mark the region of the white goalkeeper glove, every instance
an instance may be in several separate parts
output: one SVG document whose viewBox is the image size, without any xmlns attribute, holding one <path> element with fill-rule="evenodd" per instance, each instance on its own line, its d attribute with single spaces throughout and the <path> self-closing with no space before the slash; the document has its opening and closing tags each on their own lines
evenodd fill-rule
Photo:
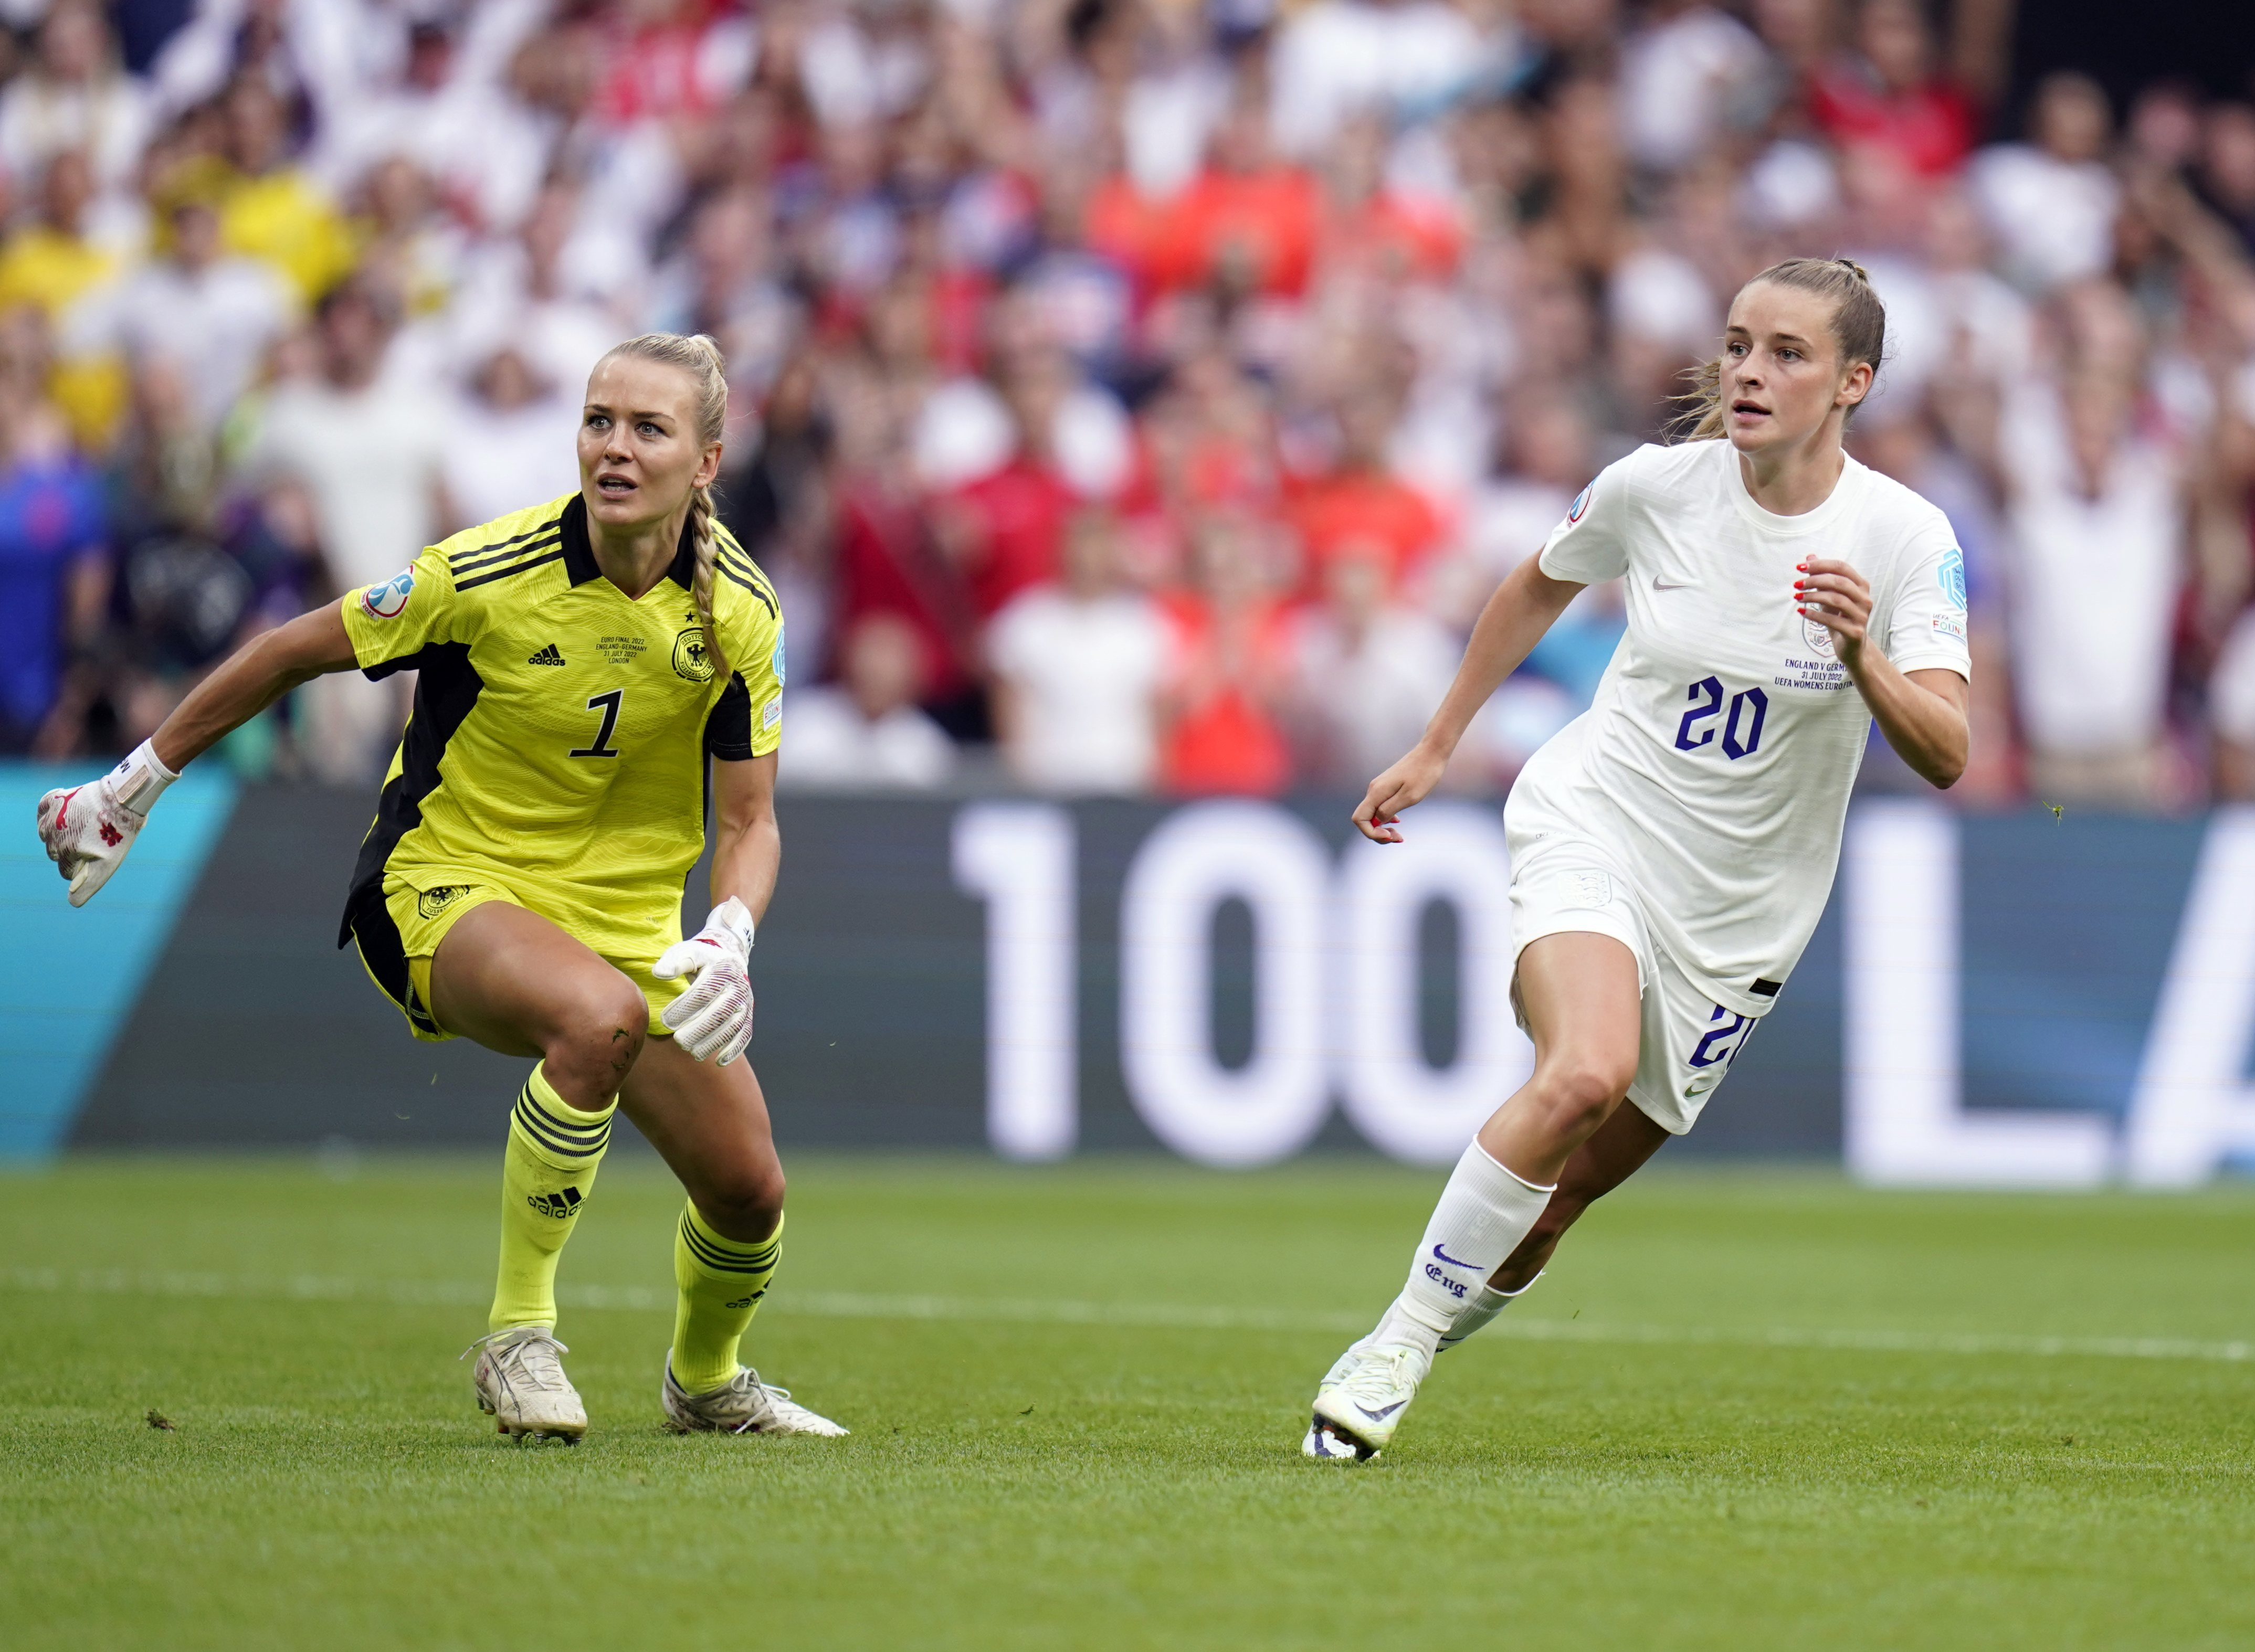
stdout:
<svg viewBox="0 0 2255 1652">
<path fill-rule="evenodd" d="M 725 1066 L 741 1054 L 752 1037 L 755 999 L 747 969 L 755 927 L 748 910 L 738 898 L 731 897 L 712 910 L 702 931 L 667 949 L 654 964 L 652 974 L 663 981 L 691 975 L 694 983 L 662 1013 L 662 1023 L 675 1033 L 678 1045 L 700 1062 L 718 1052 L 717 1066 Z"/>
<path fill-rule="evenodd" d="M 178 776 L 157 758 L 151 742 L 145 741 L 110 772 L 86 786 L 47 791 L 37 806 L 38 831 L 46 852 L 69 883 L 68 898 L 73 907 L 82 906 L 109 878 L 125 858 L 158 796 Z"/>
</svg>

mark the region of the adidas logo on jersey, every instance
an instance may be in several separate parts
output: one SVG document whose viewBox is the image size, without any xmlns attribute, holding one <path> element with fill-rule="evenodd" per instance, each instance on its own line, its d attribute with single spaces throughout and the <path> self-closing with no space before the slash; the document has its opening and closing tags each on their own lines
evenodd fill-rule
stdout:
<svg viewBox="0 0 2255 1652">
<path fill-rule="evenodd" d="M 535 665 L 565 666 L 566 662 L 558 648 L 551 642 L 529 657 L 526 663 Z"/>
<path fill-rule="evenodd" d="M 558 1194 L 528 1195 L 528 1206 L 540 1214 L 559 1219 L 571 1215 L 583 1200 L 583 1197 L 575 1186 L 566 1186 Z"/>
</svg>

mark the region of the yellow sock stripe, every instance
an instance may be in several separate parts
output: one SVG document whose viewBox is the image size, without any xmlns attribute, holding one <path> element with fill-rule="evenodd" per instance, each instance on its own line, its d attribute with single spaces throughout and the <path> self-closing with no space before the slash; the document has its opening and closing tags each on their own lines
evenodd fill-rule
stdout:
<svg viewBox="0 0 2255 1652">
<path fill-rule="evenodd" d="M 746 1274 L 772 1272 L 779 1256 L 780 1233 L 747 1247 L 715 1236 L 708 1238 L 686 1211 L 680 1222 L 680 1234 L 693 1259 L 701 1266 L 713 1271 Z"/>
</svg>

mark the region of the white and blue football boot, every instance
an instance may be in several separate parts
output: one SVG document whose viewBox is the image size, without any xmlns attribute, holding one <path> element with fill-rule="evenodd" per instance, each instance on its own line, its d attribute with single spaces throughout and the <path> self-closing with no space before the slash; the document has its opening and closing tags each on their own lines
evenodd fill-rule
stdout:
<svg viewBox="0 0 2255 1652">
<path fill-rule="evenodd" d="M 1361 1462 L 1375 1459 L 1387 1444 L 1430 1367 L 1430 1357 L 1419 1349 L 1396 1345 L 1373 1346 L 1366 1340 L 1351 1346 L 1320 1382 L 1310 1429 L 1303 1443 L 1303 1455 L 1320 1460 Z"/>
</svg>

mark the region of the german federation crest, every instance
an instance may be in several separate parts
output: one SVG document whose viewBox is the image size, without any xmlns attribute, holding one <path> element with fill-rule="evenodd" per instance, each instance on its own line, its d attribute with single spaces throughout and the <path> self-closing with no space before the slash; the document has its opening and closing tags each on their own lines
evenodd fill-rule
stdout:
<svg viewBox="0 0 2255 1652">
<path fill-rule="evenodd" d="M 698 682 L 710 682 L 714 675 L 714 666 L 702 625 L 684 629 L 678 634 L 672 654 L 673 668 L 685 679 Z"/>
</svg>

